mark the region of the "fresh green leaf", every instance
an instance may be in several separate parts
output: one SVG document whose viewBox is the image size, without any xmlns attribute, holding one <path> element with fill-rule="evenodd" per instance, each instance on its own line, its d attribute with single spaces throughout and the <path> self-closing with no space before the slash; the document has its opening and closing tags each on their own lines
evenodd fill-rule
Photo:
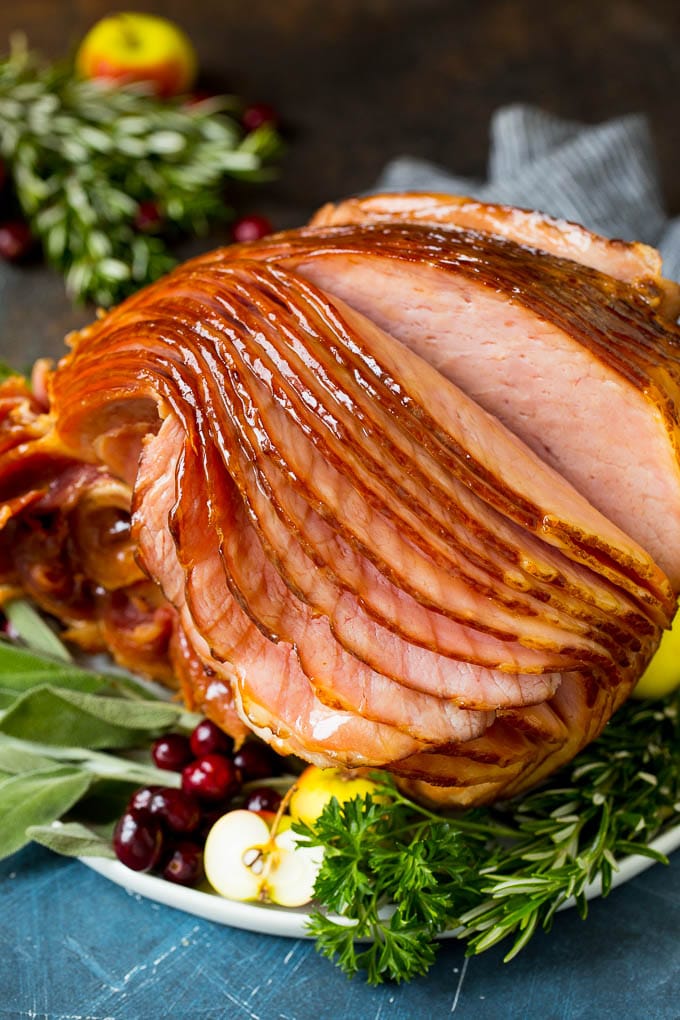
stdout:
<svg viewBox="0 0 680 1020">
<path fill-rule="evenodd" d="M 1 359 L 0 360 L 0 383 L 7 379 L 15 376 L 18 374 L 17 369 L 12 367 L 8 363 Z"/>
<path fill-rule="evenodd" d="M 37 687 L 48 685 L 72 691 L 80 691 L 124 698 L 137 702 L 148 702 L 150 698 L 168 703 L 155 694 L 153 687 L 125 674 L 101 672 L 56 660 L 27 648 L 0 639 L 0 710 L 8 708 L 17 700 L 17 696 Z M 178 723 L 189 729 L 200 717 L 184 712 L 178 715 Z M 132 705 L 129 710 L 129 726 L 134 726 L 135 710 Z"/>
<path fill-rule="evenodd" d="M 77 690 L 95 692 L 104 688 L 111 682 L 108 677 L 53 659 L 30 649 L 0 639 L 0 690 L 9 692 L 22 693 L 32 688 L 49 683 Z"/>
<path fill-rule="evenodd" d="M 26 691 L 0 718 L 0 731 L 13 737 L 50 745 L 71 746 L 86 748 L 121 748 L 139 746 L 142 730 L 147 731 L 148 738 L 157 735 L 177 720 L 180 710 L 177 706 L 160 702 L 134 702 L 134 712 L 131 708 L 131 703 L 119 698 L 111 698 L 46 685 Z"/>
<path fill-rule="evenodd" d="M 99 834 L 92 829 L 78 822 L 70 822 L 59 826 L 33 825 L 28 828 L 26 834 L 28 838 L 60 854 L 73 857 L 92 856 L 115 859 L 115 854 L 112 846 L 110 830 L 106 835 Z"/>
<path fill-rule="evenodd" d="M 52 629 L 43 618 L 30 603 L 22 599 L 8 601 L 3 607 L 4 613 L 21 638 L 37 652 L 49 655 L 56 659 L 71 662 L 71 655 Z"/>
<path fill-rule="evenodd" d="M 5 773 L 11 775 L 47 769 L 54 767 L 54 761 L 47 757 L 36 753 L 24 747 L 4 741 L 0 738 L 0 770 Z"/>
<path fill-rule="evenodd" d="M 0 713 L 11 706 L 17 698 L 17 692 L 0 687 Z"/>
<path fill-rule="evenodd" d="M 151 778 L 146 781 L 125 770 L 125 764 L 116 776 L 109 778 L 96 778 L 84 796 L 78 803 L 76 810 L 78 820 L 95 829 L 105 828 L 111 831 L 112 825 L 125 811 L 133 788 L 142 784 L 149 785 Z M 164 778 L 158 785 L 171 786 L 173 782 Z"/>
<path fill-rule="evenodd" d="M 66 813 L 84 795 L 92 780 L 91 775 L 78 768 L 59 766 L 24 774 L 14 775 L 0 783 L 0 802 L 2 823 L 0 827 L 0 859 L 10 855 L 23 847 L 30 840 L 25 831 L 31 825 L 48 825 Z"/>
</svg>

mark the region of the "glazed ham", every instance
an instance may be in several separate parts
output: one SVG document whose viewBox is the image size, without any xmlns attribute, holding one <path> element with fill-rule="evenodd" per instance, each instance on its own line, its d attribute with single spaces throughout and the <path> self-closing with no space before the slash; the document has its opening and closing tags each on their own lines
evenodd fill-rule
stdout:
<svg viewBox="0 0 680 1020">
<path fill-rule="evenodd" d="M 593 739 L 631 691 L 673 616 L 680 581 L 679 524 L 677 290 L 661 278 L 658 256 L 646 246 L 605 241 L 579 227 L 530 213 L 443 196 L 400 195 L 353 201 L 323 208 L 309 227 L 214 252 L 191 261 L 71 339 L 73 348 L 52 373 L 38 367 L 33 394 L 15 378 L 0 390 L 0 565 L 5 599 L 24 591 L 66 624 L 68 636 L 88 648 L 103 647 L 130 668 L 179 684 L 189 705 L 207 713 L 239 741 L 251 730 L 281 751 L 321 764 L 389 768 L 415 795 L 448 804 L 475 804 L 511 796 L 537 783 Z"/>
</svg>

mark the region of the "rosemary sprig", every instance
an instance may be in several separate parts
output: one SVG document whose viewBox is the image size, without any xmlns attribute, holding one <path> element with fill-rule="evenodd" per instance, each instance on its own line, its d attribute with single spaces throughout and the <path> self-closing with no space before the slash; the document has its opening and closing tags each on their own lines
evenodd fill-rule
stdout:
<svg viewBox="0 0 680 1020">
<path fill-rule="evenodd" d="M 65 275 L 68 293 L 76 300 L 91 300 L 106 307 L 166 272 L 175 263 L 161 235 L 135 230 L 135 219 L 142 203 L 154 201 L 164 224 L 177 232 L 202 233 L 212 221 L 227 218 L 232 212 L 224 202 L 223 187 L 228 177 L 258 181 L 271 178 L 271 164 L 281 150 L 280 137 L 266 124 L 246 136 L 237 123 L 238 100 L 222 96 L 188 106 L 180 100 L 161 101 L 134 87 L 113 87 L 77 78 L 69 65 L 41 66 L 22 43 L 15 44 L 8 58 L 0 61 L 0 155 L 9 168 L 18 202 L 34 233 L 41 240 L 47 261 Z"/>
<path fill-rule="evenodd" d="M 315 891 L 321 908 L 312 913 L 310 928 L 321 954 L 334 959 L 349 976 L 363 970 L 370 983 L 407 980 L 428 970 L 436 955 L 436 936 L 446 928 L 455 928 L 472 956 L 507 938 L 513 940 L 506 961 L 517 954 L 539 928 L 550 930 L 556 911 L 573 897 L 582 918 L 587 914 L 586 889 L 591 882 L 600 882 L 603 895 L 609 891 L 618 860 L 633 853 L 665 860 L 648 842 L 680 820 L 680 690 L 662 702 L 628 702 L 611 721 L 600 738 L 539 790 L 510 803 L 445 818 L 411 802 L 385 780 L 379 797 L 327 805 L 314 827 L 296 826 L 311 842 L 324 847 L 324 860 Z M 355 941 L 361 938 L 372 939 L 367 947 Z M 342 922 L 327 914 L 342 914 Z"/>
</svg>

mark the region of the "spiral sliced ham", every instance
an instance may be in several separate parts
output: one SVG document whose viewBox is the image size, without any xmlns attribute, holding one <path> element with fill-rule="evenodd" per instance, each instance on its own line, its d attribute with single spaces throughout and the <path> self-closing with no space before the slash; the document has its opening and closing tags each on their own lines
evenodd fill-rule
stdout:
<svg viewBox="0 0 680 1020">
<path fill-rule="evenodd" d="M 27 594 L 66 623 L 69 635 L 87 648 L 104 647 L 127 666 L 179 684 L 190 707 L 204 711 L 240 741 L 251 730 L 280 750 L 320 764 L 387 767 L 418 796 L 450 804 L 476 804 L 522 792 L 575 755 L 626 698 L 672 619 L 680 576 L 680 470 L 677 457 L 678 334 L 670 319 L 679 303 L 651 248 L 600 239 L 581 228 L 535 214 L 448 197 L 401 195 L 353 201 L 319 211 L 312 226 L 196 258 L 72 338 L 73 349 L 52 372 L 37 367 L 33 393 L 16 378 L 0 388 L 0 595 Z"/>
</svg>

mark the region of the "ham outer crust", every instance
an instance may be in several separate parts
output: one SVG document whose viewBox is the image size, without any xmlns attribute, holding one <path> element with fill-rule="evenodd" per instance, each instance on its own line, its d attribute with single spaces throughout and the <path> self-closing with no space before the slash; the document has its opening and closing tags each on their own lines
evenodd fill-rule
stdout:
<svg viewBox="0 0 680 1020">
<path fill-rule="evenodd" d="M 680 316 L 680 285 L 663 278 L 661 258 L 657 250 L 645 244 L 606 238 L 593 233 L 576 223 L 539 212 L 500 204 L 484 203 L 468 197 L 433 193 L 399 192 L 350 199 L 337 204 L 327 203 L 310 220 L 310 226 L 333 226 L 373 222 L 410 222 L 440 224 L 481 232 L 508 239 L 526 247 L 578 262 L 634 286 L 651 305 L 658 308 L 671 321 Z"/>
</svg>

